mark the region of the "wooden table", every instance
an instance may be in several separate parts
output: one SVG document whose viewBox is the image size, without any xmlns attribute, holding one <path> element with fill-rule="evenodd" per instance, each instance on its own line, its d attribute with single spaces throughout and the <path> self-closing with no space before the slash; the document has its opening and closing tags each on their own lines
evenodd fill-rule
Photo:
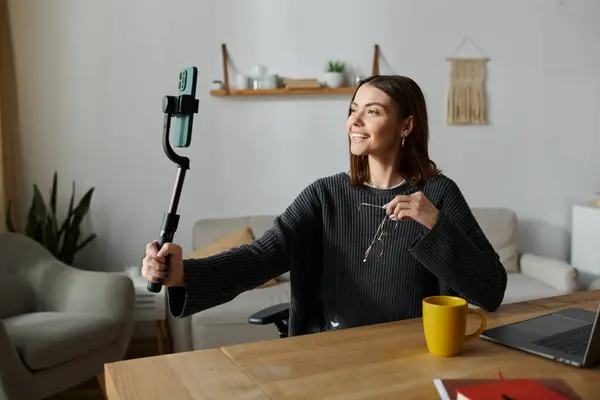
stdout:
<svg viewBox="0 0 600 400">
<path fill-rule="evenodd" d="M 497 378 L 500 371 L 507 378 L 534 377 L 560 377 L 573 387 L 583 399 L 598 398 L 600 391 L 600 368 L 582 369 L 566 365 L 479 339 L 467 343 L 462 356 L 443 358 L 432 355 L 426 350 L 421 319 L 416 319 L 345 330 L 231 346 L 221 348 L 118 362 L 105 365 L 108 400 L 193 399 L 321 399 L 435 399 L 439 398 L 432 382 L 434 378 Z M 600 290 L 596 290 L 506 305 L 494 313 L 487 313 L 488 328 L 569 307 L 578 307 L 596 311 L 600 300 Z M 479 318 L 469 319 L 469 329 L 474 329 Z"/>
</svg>

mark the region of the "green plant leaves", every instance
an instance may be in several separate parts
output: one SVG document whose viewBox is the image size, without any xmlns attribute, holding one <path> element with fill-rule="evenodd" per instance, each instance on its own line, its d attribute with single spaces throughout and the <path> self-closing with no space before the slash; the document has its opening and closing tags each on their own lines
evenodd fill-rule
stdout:
<svg viewBox="0 0 600 400">
<path fill-rule="evenodd" d="M 345 63 L 341 61 L 329 61 L 327 67 L 326 72 L 340 72 L 338 73 L 344 72 L 345 67 Z"/>
<path fill-rule="evenodd" d="M 57 233 L 58 229 L 56 218 L 57 195 L 57 175 L 55 171 L 53 178 L 53 181 L 50 198 L 50 204 L 53 226 L 53 228 Z"/>
<path fill-rule="evenodd" d="M 84 240 L 83 244 L 78 244 L 79 239 L 81 234 L 80 227 L 85 217 L 89 211 L 91 200 L 94 190 L 94 188 L 88 190 L 74 209 L 72 201 L 69 207 L 70 211 L 66 220 L 65 221 L 65 225 L 63 242 L 63 246 L 59 254 L 59 258 L 63 259 L 65 263 L 71 264 L 73 263 L 75 254 L 80 250 L 96 236 L 92 235 Z M 73 195 L 74 193 L 74 185 L 73 187 Z M 72 195 L 71 201 L 74 199 Z"/>
<path fill-rule="evenodd" d="M 25 233 L 28 237 L 32 238 L 40 243 L 44 244 L 43 226 L 46 219 L 46 207 L 42 196 L 37 185 L 34 184 L 33 189 L 34 189 L 34 193 L 27 219 L 27 223 Z"/>
<path fill-rule="evenodd" d="M 67 215 L 60 225 L 57 218 L 57 201 L 58 197 L 57 180 L 57 175 L 55 171 L 50 194 L 49 208 L 47 207 L 43 197 L 37 185 L 33 184 L 33 197 L 29 210 L 24 234 L 40 243 L 52 253 L 56 258 L 69 265 L 74 265 L 75 255 L 94 239 L 96 238 L 96 234 L 92 234 L 80 242 L 81 231 L 80 227 L 89 211 L 94 188 L 89 189 L 75 207 L 75 183 L 73 182 L 71 195 Z M 11 205 L 9 201 L 6 217 L 7 230 L 15 232 L 12 219 Z"/>
<path fill-rule="evenodd" d="M 5 218 L 7 230 L 10 232 L 16 232 L 12 219 L 12 213 L 11 202 L 9 199 L 8 203 Z"/>
</svg>

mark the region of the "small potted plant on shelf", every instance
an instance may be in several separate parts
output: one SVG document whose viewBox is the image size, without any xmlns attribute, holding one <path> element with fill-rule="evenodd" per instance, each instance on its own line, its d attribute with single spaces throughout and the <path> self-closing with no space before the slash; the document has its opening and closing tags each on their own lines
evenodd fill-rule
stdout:
<svg viewBox="0 0 600 400">
<path fill-rule="evenodd" d="M 329 61 L 326 69 L 325 80 L 326 86 L 334 88 L 337 87 L 341 87 L 343 84 L 344 78 L 345 64 L 340 61 Z"/>
</svg>

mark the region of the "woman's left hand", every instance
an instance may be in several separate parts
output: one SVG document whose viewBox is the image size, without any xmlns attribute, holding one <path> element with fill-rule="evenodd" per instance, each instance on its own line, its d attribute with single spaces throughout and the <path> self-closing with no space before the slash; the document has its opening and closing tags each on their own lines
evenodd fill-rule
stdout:
<svg viewBox="0 0 600 400">
<path fill-rule="evenodd" d="M 436 207 L 432 204 L 430 202 L 422 192 L 417 192 L 410 195 L 398 195 L 391 201 L 384 206 L 391 220 L 399 220 L 412 219 L 420 223 L 429 229 L 433 227 L 437 221 L 439 213 Z"/>
</svg>

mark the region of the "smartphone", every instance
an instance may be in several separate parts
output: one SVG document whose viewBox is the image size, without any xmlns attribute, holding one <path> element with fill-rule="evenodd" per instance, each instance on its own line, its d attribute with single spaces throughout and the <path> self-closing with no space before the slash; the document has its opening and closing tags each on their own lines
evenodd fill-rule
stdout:
<svg viewBox="0 0 600 400">
<path fill-rule="evenodd" d="M 174 134 L 174 145 L 177 147 L 189 147 L 191 143 L 193 120 L 193 114 L 183 116 L 179 115 L 173 116 L 173 125 L 172 129 Z M 196 88 L 198 71 L 196 67 L 190 67 L 185 69 L 184 69 L 179 73 L 178 90 L 178 95 L 182 95 L 184 94 L 191 95 L 195 100 L 196 96 Z"/>
</svg>

